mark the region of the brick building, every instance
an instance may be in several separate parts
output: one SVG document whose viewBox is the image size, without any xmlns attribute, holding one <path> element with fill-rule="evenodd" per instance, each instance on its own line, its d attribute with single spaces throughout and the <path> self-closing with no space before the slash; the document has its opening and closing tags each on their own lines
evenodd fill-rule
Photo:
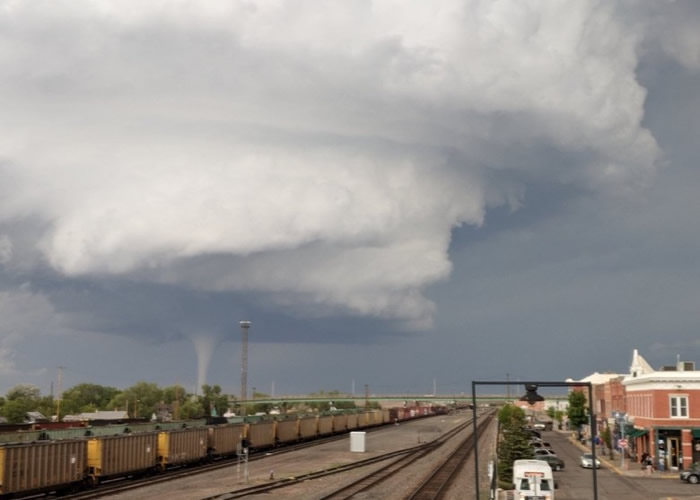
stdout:
<svg viewBox="0 0 700 500">
<path fill-rule="evenodd" d="M 667 366 L 655 371 L 644 358 L 634 349 L 630 372 L 621 382 L 624 387 L 628 422 L 634 424 L 628 436 L 632 441 L 638 456 L 645 451 L 654 458 L 657 467 L 665 469 L 680 469 L 687 468 L 694 462 L 700 461 L 700 371 L 696 370 L 694 362 L 685 362 L 678 360 L 675 365 Z"/>
</svg>

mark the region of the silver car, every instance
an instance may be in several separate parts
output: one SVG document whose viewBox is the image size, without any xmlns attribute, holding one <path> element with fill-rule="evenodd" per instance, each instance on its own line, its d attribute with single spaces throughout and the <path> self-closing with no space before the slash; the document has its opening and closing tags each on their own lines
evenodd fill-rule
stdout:
<svg viewBox="0 0 700 500">
<path fill-rule="evenodd" d="M 593 457 L 591 453 L 584 453 L 580 458 L 580 463 L 581 467 L 586 468 L 592 468 L 593 466 Z M 600 468 L 601 464 L 600 460 L 597 458 L 595 459 L 596 469 Z"/>
</svg>

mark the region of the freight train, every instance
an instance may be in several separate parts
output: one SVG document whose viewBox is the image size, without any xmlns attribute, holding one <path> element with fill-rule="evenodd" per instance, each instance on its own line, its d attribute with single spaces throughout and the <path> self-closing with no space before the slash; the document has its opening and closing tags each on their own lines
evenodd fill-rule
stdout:
<svg viewBox="0 0 700 500">
<path fill-rule="evenodd" d="M 152 424 L 139 423 L 107 426 L 48 429 L 0 434 L 0 499 L 45 492 L 68 492 L 96 486 L 105 479 L 138 476 L 175 467 L 194 465 L 216 459 L 235 456 L 243 452 L 263 450 L 308 440 L 445 412 L 444 408 L 415 407 L 365 411 L 336 412 L 314 416 L 235 417 L 222 424 L 208 425 L 206 420 Z"/>
</svg>

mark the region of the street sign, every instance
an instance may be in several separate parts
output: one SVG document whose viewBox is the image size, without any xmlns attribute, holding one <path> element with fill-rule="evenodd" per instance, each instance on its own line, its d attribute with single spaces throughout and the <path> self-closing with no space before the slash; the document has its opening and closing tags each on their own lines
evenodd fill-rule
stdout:
<svg viewBox="0 0 700 500">
<path fill-rule="evenodd" d="M 628 443 L 629 442 L 625 439 L 620 439 L 618 442 L 620 448 L 624 448 L 627 447 Z"/>
</svg>

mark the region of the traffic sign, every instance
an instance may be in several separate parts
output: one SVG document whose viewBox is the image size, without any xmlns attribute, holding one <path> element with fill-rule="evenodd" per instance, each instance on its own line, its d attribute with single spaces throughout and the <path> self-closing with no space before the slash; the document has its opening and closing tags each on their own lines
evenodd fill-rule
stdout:
<svg viewBox="0 0 700 500">
<path fill-rule="evenodd" d="M 627 447 L 628 443 L 629 442 L 625 439 L 620 439 L 618 442 L 618 444 L 620 448 L 624 448 Z"/>
</svg>

